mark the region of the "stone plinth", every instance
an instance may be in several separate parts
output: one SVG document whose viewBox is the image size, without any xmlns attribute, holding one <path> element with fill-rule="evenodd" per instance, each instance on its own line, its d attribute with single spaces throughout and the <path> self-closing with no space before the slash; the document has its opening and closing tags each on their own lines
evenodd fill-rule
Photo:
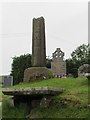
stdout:
<svg viewBox="0 0 90 120">
<path fill-rule="evenodd" d="M 32 82 L 41 80 L 45 79 L 49 79 L 49 78 L 53 77 L 53 75 L 51 71 L 45 67 L 34 67 L 30 68 L 27 68 L 24 72 L 24 78 L 23 82 Z"/>
</svg>

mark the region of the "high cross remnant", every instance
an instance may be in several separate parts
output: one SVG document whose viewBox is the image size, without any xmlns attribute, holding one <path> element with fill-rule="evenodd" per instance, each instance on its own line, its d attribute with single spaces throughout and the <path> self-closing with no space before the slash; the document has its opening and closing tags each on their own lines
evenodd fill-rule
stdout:
<svg viewBox="0 0 90 120">
<path fill-rule="evenodd" d="M 45 37 L 45 24 L 44 20 L 45 21 L 43 17 L 39 17 L 41 18 L 33 18 L 33 25 L 32 40 L 32 66 L 31 68 L 27 68 L 24 72 L 24 82 L 32 82 L 38 80 L 47 79 L 52 77 L 53 75 L 51 71 L 45 67 L 46 65 L 46 52 Z"/>
<path fill-rule="evenodd" d="M 51 69 L 54 75 L 60 75 L 58 76 L 63 75 L 65 76 L 66 74 L 66 63 L 63 58 L 64 58 L 64 52 L 62 52 L 60 48 L 55 49 L 57 50 L 52 54 L 53 59 L 52 57 L 51 68 Z"/>
<path fill-rule="evenodd" d="M 44 19 L 45 18 L 41 17 L 36 19 L 34 17 L 33 22 L 33 26 L 32 41 L 32 66 L 37 67 L 45 67 L 46 65 L 46 54 L 45 39 L 45 24 Z"/>
</svg>

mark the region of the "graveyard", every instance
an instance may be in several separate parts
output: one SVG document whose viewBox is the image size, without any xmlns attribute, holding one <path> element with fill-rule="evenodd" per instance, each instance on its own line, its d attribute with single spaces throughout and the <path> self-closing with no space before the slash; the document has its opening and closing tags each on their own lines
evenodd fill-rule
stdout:
<svg viewBox="0 0 90 120">
<path fill-rule="evenodd" d="M 45 105 L 41 106 L 37 104 L 35 107 L 32 108 L 31 112 L 29 111 L 25 105 L 24 103 L 21 107 L 22 108 L 18 107 L 17 110 L 12 104 L 12 102 L 10 106 L 7 105 L 10 104 L 7 102 L 9 98 L 7 95 L 7 98 L 5 94 L 3 97 L 4 97 L 3 106 L 3 118 L 8 118 L 6 117 L 13 118 L 22 118 L 22 117 L 26 118 L 26 116 L 30 117 L 31 118 L 88 118 L 89 116 L 90 108 L 88 106 L 88 79 L 84 77 L 82 78 L 55 78 L 47 80 L 45 80 L 29 84 L 22 84 L 16 85 L 10 88 L 16 88 L 14 89 L 21 88 L 28 88 L 39 87 L 43 87 L 47 86 L 56 88 L 60 89 L 62 88 L 64 92 L 63 93 L 56 96 L 53 96 L 51 101 L 48 107 L 43 106 Z M 8 114 L 8 106 L 9 108 L 10 112 Z M 29 110 L 31 106 L 28 106 L 29 108 Z M 23 107 L 23 112 L 22 110 Z"/>
<path fill-rule="evenodd" d="M 32 67 L 27 68 L 24 70 L 24 74 L 23 81 L 17 84 L 16 85 L 3 87 L 2 94 L 2 117 L 5 118 L 89 118 L 90 106 L 88 99 L 88 89 L 89 85 L 88 82 L 88 78 L 84 76 L 81 76 L 77 78 L 69 77 L 66 76 L 66 63 L 63 59 L 64 55 L 64 51 L 63 53 L 60 48 L 57 48 L 55 52 L 53 53 L 53 57 L 51 65 L 51 69 L 46 68 L 46 54 L 45 33 L 45 21 L 43 17 L 39 17 L 41 18 L 33 18 L 33 24 L 32 45 Z M 62 74 L 62 77 L 57 77 Z"/>
</svg>

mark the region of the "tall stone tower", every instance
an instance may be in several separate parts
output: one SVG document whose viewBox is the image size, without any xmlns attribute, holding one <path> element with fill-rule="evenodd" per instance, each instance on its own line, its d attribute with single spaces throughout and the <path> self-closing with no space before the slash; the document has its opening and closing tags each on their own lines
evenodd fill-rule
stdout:
<svg viewBox="0 0 90 120">
<path fill-rule="evenodd" d="M 45 67 L 46 65 L 46 53 L 45 38 L 45 24 L 44 19 L 45 18 L 41 17 L 36 19 L 34 17 L 33 20 L 33 25 L 32 40 L 32 66 L 35 67 Z"/>
<path fill-rule="evenodd" d="M 45 22 L 43 17 L 39 17 L 41 18 L 33 18 L 33 23 L 32 38 L 32 66 L 31 68 L 27 68 L 24 72 L 24 80 L 22 81 L 27 82 L 32 82 L 45 79 L 51 78 L 53 76 L 52 72 L 48 69 L 46 67 L 46 52 L 45 37 Z"/>
</svg>

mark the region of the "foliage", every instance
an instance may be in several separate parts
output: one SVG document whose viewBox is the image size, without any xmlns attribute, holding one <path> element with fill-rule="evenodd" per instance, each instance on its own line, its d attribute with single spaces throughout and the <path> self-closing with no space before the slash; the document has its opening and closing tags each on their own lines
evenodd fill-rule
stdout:
<svg viewBox="0 0 90 120">
<path fill-rule="evenodd" d="M 13 57 L 12 69 L 11 74 L 12 75 L 14 80 L 14 84 L 17 84 L 23 81 L 24 74 L 24 70 L 27 68 L 28 68 L 32 66 L 31 61 L 31 55 L 29 54 L 24 55 L 26 54 L 22 55 L 18 57 Z M 51 59 L 47 58 L 46 61 L 46 66 L 47 68 L 51 68 Z"/>
<path fill-rule="evenodd" d="M 25 104 L 21 104 L 17 107 L 12 107 L 6 102 L 8 101 L 4 99 L 3 101 L 2 108 L 2 117 L 3 119 L 7 118 L 10 119 L 11 118 L 12 119 L 19 118 L 17 119 L 21 118 L 25 118 L 29 111 L 29 109 L 27 105 Z"/>
<path fill-rule="evenodd" d="M 27 84 L 22 84 L 24 83 L 17 85 L 11 87 L 16 88 L 21 88 L 34 87 L 49 86 L 59 88 L 61 89 L 62 88 L 64 89 L 64 93 L 61 94 L 57 96 L 52 97 L 52 100 L 49 107 L 45 108 L 41 107 L 36 107 L 32 109 L 31 114 L 30 114 L 32 118 L 36 117 L 37 118 L 44 118 L 42 119 L 47 118 L 85 118 L 89 117 L 89 108 L 87 107 L 88 105 L 88 79 L 84 77 L 82 78 L 55 78 L 47 80 L 45 80 L 38 82 Z M 7 114 L 5 115 L 9 116 L 9 114 Z M 3 113 L 5 114 L 5 112 Z M 29 107 L 30 109 L 30 106 Z"/>
<path fill-rule="evenodd" d="M 12 69 L 11 74 L 12 75 L 14 80 L 14 84 L 17 84 L 23 81 L 24 74 L 24 70 L 29 67 L 31 67 L 31 55 L 29 54 L 25 54 L 27 55 L 22 55 L 19 57 L 13 57 Z"/>
<path fill-rule="evenodd" d="M 66 69 L 67 75 L 71 73 L 73 76 L 73 77 L 77 77 L 78 75 L 78 70 L 79 66 L 82 66 L 79 64 L 82 64 L 78 62 L 80 61 L 74 61 L 71 59 L 67 59 L 66 62 Z"/>
<path fill-rule="evenodd" d="M 76 48 L 77 49 L 73 51 L 71 55 L 73 60 L 76 60 L 80 61 L 84 60 L 82 61 L 86 60 L 87 56 L 88 58 L 88 53 L 89 45 L 82 44 L 81 46 L 80 44 L 80 46 Z"/>
<path fill-rule="evenodd" d="M 46 66 L 47 68 L 51 68 L 51 63 L 52 59 L 48 58 L 46 60 Z"/>
<path fill-rule="evenodd" d="M 90 58 L 90 48 L 89 44 L 87 45 L 84 44 L 80 45 L 80 46 L 75 49 L 77 50 L 74 50 L 71 54 L 71 59 L 68 59 L 66 60 L 67 74 L 71 73 L 74 77 L 77 77 L 78 75 L 78 69 L 81 65 L 86 64 L 90 64 L 90 60 L 89 62 Z"/>
<path fill-rule="evenodd" d="M 88 54 L 87 59 L 89 66 L 90 64 L 90 44 L 88 44 Z"/>
<path fill-rule="evenodd" d="M 89 120 L 89 110 L 85 109 L 87 108 L 82 108 L 76 107 L 72 105 L 68 105 L 68 107 L 64 106 L 65 105 L 60 105 L 60 102 L 59 104 L 58 102 L 57 107 L 54 103 L 53 106 L 52 106 L 47 109 L 48 108 L 41 109 L 43 108 L 38 108 L 38 112 L 35 108 L 35 112 L 33 109 L 33 113 L 34 113 L 32 117 L 33 118 L 36 112 L 37 115 L 38 113 L 39 118 L 51 118 L 56 119 L 56 118 L 60 119 L 63 118 L 67 119 L 70 118 L 74 118 L 78 119 L 79 118 L 83 118 L 87 119 L 88 118 Z"/>
<path fill-rule="evenodd" d="M 81 65 L 86 64 L 90 64 L 90 46 L 88 45 L 83 44 L 83 45 L 80 46 L 76 48 L 77 49 L 73 51 L 71 55 L 71 59 L 67 59 L 66 62 L 66 66 L 67 74 L 71 73 L 74 77 L 77 77 L 78 75 L 78 69 Z M 24 70 L 27 68 L 32 66 L 31 63 L 31 55 L 29 54 L 25 54 L 27 55 L 22 55 L 18 57 L 13 57 L 12 69 L 11 74 L 12 75 L 13 75 L 14 80 L 14 84 L 17 84 L 23 81 L 24 74 Z M 51 68 L 51 63 L 52 59 L 48 58 L 46 60 L 46 66 L 47 68 Z"/>
</svg>

